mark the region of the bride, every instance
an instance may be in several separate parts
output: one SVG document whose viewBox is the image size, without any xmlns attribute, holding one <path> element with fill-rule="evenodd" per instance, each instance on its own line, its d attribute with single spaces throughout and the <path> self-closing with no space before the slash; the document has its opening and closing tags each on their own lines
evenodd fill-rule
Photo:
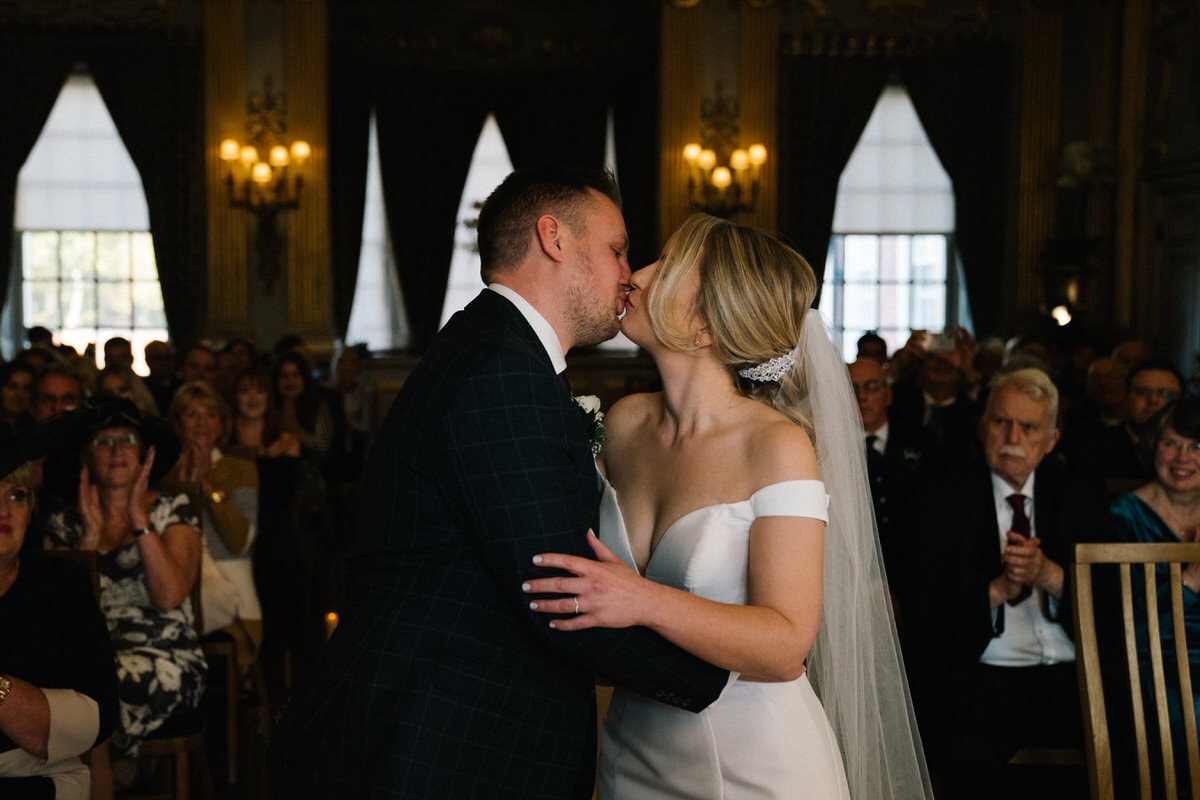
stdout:
<svg viewBox="0 0 1200 800">
<path fill-rule="evenodd" d="M 599 539 L 587 534 L 598 561 L 547 553 L 534 560 L 561 572 L 526 584 L 535 610 L 557 615 L 549 624 L 565 634 L 590 627 L 647 626 L 694 654 L 736 674 L 719 700 L 697 715 L 617 689 L 602 731 L 599 797 L 614 798 L 929 798 L 931 794 L 888 602 L 866 478 L 859 419 L 847 374 L 812 305 L 817 286 L 813 271 L 800 255 L 767 234 L 706 215 L 694 215 L 671 236 L 659 261 L 635 273 L 621 330 L 655 358 L 664 391 L 625 397 L 612 407 L 598 464 L 606 478 Z"/>
</svg>

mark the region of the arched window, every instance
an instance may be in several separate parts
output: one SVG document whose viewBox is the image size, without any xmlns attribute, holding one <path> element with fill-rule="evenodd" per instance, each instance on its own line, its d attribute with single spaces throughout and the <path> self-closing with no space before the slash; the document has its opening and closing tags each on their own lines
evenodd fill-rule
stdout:
<svg viewBox="0 0 1200 800">
<path fill-rule="evenodd" d="M 19 174 L 15 218 L 17 257 L 5 311 L 8 350 L 21 347 L 24 328 L 41 325 L 56 333 L 56 340 L 82 351 L 93 342 L 101 359 L 103 342 L 114 335 L 131 339 L 137 369 L 144 370 L 143 349 L 148 341 L 168 338 L 167 326 L 149 226 L 148 211 L 141 180 L 92 78 L 81 70 L 67 79 L 40 137 Z"/>
<path fill-rule="evenodd" d="M 873 329 L 887 341 L 890 353 L 904 345 L 914 328 L 938 332 L 961 325 L 970 328 L 961 270 L 952 239 L 955 225 L 953 188 L 926 136 L 906 91 L 900 86 L 886 87 L 841 177 L 819 309 L 832 324 L 837 342 L 846 360 L 853 360 L 858 337 Z"/>
<path fill-rule="evenodd" d="M 380 171 L 376 122 L 373 114 L 370 123 L 367 180 L 359 267 L 346 338 L 347 343 L 366 343 L 372 351 L 381 351 L 405 347 L 408 339 L 408 328 L 387 224 Z"/>
</svg>

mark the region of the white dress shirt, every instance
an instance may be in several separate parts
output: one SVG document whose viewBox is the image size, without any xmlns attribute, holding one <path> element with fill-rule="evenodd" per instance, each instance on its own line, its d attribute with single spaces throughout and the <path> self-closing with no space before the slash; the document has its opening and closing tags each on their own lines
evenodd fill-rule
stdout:
<svg viewBox="0 0 1200 800">
<path fill-rule="evenodd" d="M 994 666 L 1022 667 L 1075 662 L 1075 649 L 1071 639 L 1060 623 L 1049 620 L 1042 612 L 1043 601 L 1052 614 L 1056 612 L 1058 601 L 1051 595 L 1042 600 L 1043 590 L 1034 587 L 1031 596 L 1017 605 L 1004 604 L 1004 632 L 993 638 L 981 656 L 980 662 Z M 996 516 L 1000 533 L 999 546 L 1001 554 L 1007 543 L 1007 532 L 1012 530 L 1013 510 L 1006 499 L 1014 490 L 1004 480 L 992 473 L 992 484 Z M 1037 536 L 1037 522 L 1034 510 L 1034 474 L 1031 473 L 1021 490 L 1025 498 L 1025 510 L 1030 522 L 1031 536 Z M 992 609 L 993 623 L 1000 608 Z"/>
<path fill-rule="evenodd" d="M 552 362 L 556 374 L 561 374 L 566 368 L 565 355 L 560 341 L 549 323 L 532 304 L 511 288 L 497 283 L 490 283 L 487 288 L 499 294 L 514 304 L 517 309 L 531 326 Z"/>
</svg>

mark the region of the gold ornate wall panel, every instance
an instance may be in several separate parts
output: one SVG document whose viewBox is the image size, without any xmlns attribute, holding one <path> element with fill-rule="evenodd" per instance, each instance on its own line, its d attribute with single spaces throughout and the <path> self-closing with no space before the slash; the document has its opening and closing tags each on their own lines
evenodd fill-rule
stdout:
<svg viewBox="0 0 1200 800">
<path fill-rule="evenodd" d="M 206 118 L 206 152 L 208 207 L 208 332 L 214 335 L 239 334 L 247 331 L 249 323 L 248 280 L 248 229 L 245 211 L 231 208 L 224 180 L 226 167 L 219 157 L 219 143 L 226 137 L 244 139 L 246 112 L 246 49 L 244 31 L 244 0 L 205 0 Z"/>
<path fill-rule="evenodd" d="M 701 9 L 680 8 L 668 3 L 663 5 L 661 74 L 660 125 L 661 160 L 660 167 L 660 209 L 659 228 L 660 236 L 665 237 L 686 218 L 690 210 L 687 195 L 687 166 L 682 157 L 683 145 L 699 139 L 701 86 L 702 82 L 701 60 L 704 38 L 704 16 Z"/>
<path fill-rule="evenodd" d="M 1018 241 L 1014 315 L 1019 321 L 1036 313 L 1043 298 L 1043 280 L 1040 272 L 1047 242 L 1055 233 L 1056 219 L 1054 180 L 1060 150 L 1063 16 L 1060 9 L 1028 1 L 1022 4 L 1021 33 L 1023 54 L 1020 107 L 1020 137 L 1018 189 Z"/>
<path fill-rule="evenodd" d="M 1139 221 L 1153 218 L 1146 204 L 1140 174 L 1144 164 L 1146 109 L 1147 56 L 1150 4 L 1139 0 L 1127 0 L 1122 25 L 1120 84 L 1116 148 L 1114 264 L 1112 290 L 1112 311 L 1114 325 L 1129 331 L 1134 323 L 1134 309 L 1139 308 L 1143 299 L 1156 297 L 1158 270 L 1139 269 L 1141 259 L 1149 255 L 1148 245 L 1139 246 Z M 1144 279 L 1134 280 L 1136 275 L 1142 275 Z"/>
<path fill-rule="evenodd" d="M 770 3 L 761 8 L 755 8 L 744 11 L 741 18 L 740 45 L 741 61 L 739 89 L 741 111 L 740 142 L 742 146 L 756 142 L 762 143 L 767 149 L 768 159 L 760 172 L 762 183 L 756 207 L 743 221 L 768 230 L 776 229 L 778 161 L 777 114 L 781 31 L 781 15 L 778 4 Z"/>
<path fill-rule="evenodd" d="M 327 151 L 327 14 L 323 0 L 289 0 L 286 4 L 285 35 L 285 71 L 289 100 L 289 132 L 295 138 L 304 139 L 312 145 L 312 155 L 305 166 L 305 189 L 298 208 L 287 216 L 287 305 L 289 329 L 310 338 L 331 336 L 332 328 Z"/>
</svg>

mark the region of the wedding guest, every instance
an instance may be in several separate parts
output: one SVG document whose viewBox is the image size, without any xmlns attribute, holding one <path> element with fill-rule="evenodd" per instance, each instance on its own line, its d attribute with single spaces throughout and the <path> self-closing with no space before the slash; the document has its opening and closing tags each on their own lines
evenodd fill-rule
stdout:
<svg viewBox="0 0 1200 800">
<path fill-rule="evenodd" d="M 9 621 L 0 632 L 0 796 L 57 798 L 61 800 L 87 800 L 92 794 L 91 771 L 80 758 L 109 737 L 118 721 L 117 679 L 113 667 L 113 652 L 103 618 L 97 608 L 89 575 L 82 568 L 24 546 L 35 498 L 32 467 L 23 459 L 41 455 L 33 447 L 14 440 L 6 428 L 0 427 L 0 618 Z"/>
<path fill-rule="evenodd" d="M 104 367 L 124 367 L 132 370 L 134 360 L 131 342 L 126 337 L 115 336 L 106 340 L 103 345 L 104 361 Z"/>
<path fill-rule="evenodd" d="M 299 436 L 282 429 L 271 389 L 271 377 L 265 368 L 254 364 L 238 376 L 233 432 L 227 453 L 256 463 L 259 479 L 257 531 L 254 547 L 253 576 L 262 611 L 262 649 L 265 671 L 271 687 L 287 690 L 289 659 L 300 644 L 303 618 L 317 619 L 325 612 L 311 608 L 309 576 L 313 554 L 313 541 L 324 517 L 323 502 L 316 514 L 309 504 L 314 496 L 320 498 L 321 484 L 314 465 L 302 460 Z"/>
<path fill-rule="evenodd" d="M 202 614 L 205 628 L 201 636 L 220 629 L 232 637 L 237 647 L 238 667 L 246 674 L 257 657 L 262 637 L 262 613 L 254 584 L 251 553 L 255 538 L 258 513 L 258 474 L 253 462 L 223 454 L 220 446 L 228 436 L 230 422 L 228 406 L 207 380 L 185 383 L 173 398 L 168 416 L 180 441 L 182 453 L 162 482 L 170 490 L 187 494 L 199 508 L 205 553 L 202 557 Z"/>
<path fill-rule="evenodd" d="M 188 383 L 198 381 L 205 381 L 212 383 L 216 370 L 216 357 L 211 348 L 198 342 L 192 344 L 184 351 L 179 370 L 180 383 Z"/>
<path fill-rule="evenodd" d="M 303 447 L 310 451 L 315 460 L 320 462 L 329 450 L 335 433 L 334 409 L 322 398 L 308 362 L 299 352 L 286 351 L 278 355 L 272 368 L 273 386 L 280 413 L 281 427 L 298 436 Z"/>
<path fill-rule="evenodd" d="M 166 415 L 172 396 L 181 383 L 176 370 L 176 357 L 174 348 L 168 341 L 155 340 L 148 343 L 143 350 L 148 373 L 144 379 L 147 387 L 154 396 L 160 415 Z"/>
<path fill-rule="evenodd" d="M 135 405 L 125 399 L 107 399 L 78 413 L 84 414 L 76 504 L 51 515 L 45 526 L 44 547 L 96 551 L 100 576 L 100 604 L 116 656 L 115 664 L 120 702 L 120 722 L 111 740 L 118 757 L 135 757 L 141 742 L 173 716 L 195 711 L 203 695 L 207 665 L 199 646 L 190 595 L 198 576 L 201 551 L 199 519 L 190 500 L 185 494 L 155 491 L 149 480 L 156 454 L 144 435 L 144 418 Z M 103 749 L 93 754 L 93 760 L 109 756 Z"/>
<path fill-rule="evenodd" d="M 1148 440 L 1152 457 L 1154 480 L 1116 498 L 1111 509 L 1118 540 L 1132 542 L 1188 542 L 1200 540 L 1200 404 L 1189 397 L 1171 403 L 1154 418 Z M 1176 643 L 1169 627 L 1161 628 L 1165 662 L 1173 666 L 1177 647 L 1187 648 L 1193 687 L 1200 686 L 1200 564 L 1189 564 L 1183 571 L 1184 611 L 1186 642 Z M 1185 747 L 1184 718 L 1177 673 L 1168 665 L 1168 677 L 1172 684 L 1168 688 L 1167 699 L 1175 745 L 1183 753 Z M 1169 605 L 1169 570 L 1165 563 L 1156 568 L 1160 611 Z M 1151 670 L 1144 623 L 1139 634 L 1139 657 L 1144 676 Z M 1141 572 L 1134 570 L 1134 603 L 1144 607 L 1143 578 Z M 1193 698 L 1196 715 L 1200 719 L 1200 694 Z M 1135 612 L 1135 619 L 1145 620 L 1143 612 Z"/>
<path fill-rule="evenodd" d="M 160 413 L 154 397 L 141 378 L 130 367 L 118 364 L 104 367 L 97 375 L 96 392 L 126 399 L 135 404 L 141 414 L 157 417 Z"/>
<path fill-rule="evenodd" d="M 17 361 L 0 364 L 0 422 L 7 423 L 14 431 L 33 423 L 32 409 L 32 390 L 35 379 L 35 370 L 27 364 Z"/>
<path fill-rule="evenodd" d="M 1155 414 L 1168 404 L 1180 398 L 1183 392 L 1184 382 L 1181 372 L 1171 361 L 1155 357 L 1143 359 L 1129 371 L 1126 380 L 1125 423 L 1098 431 L 1089 446 L 1081 450 L 1081 461 L 1103 478 L 1115 482 L 1143 481 L 1153 476 L 1153 471 L 1144 457 L 1145 448 L 1143 441 L 1150 432 L 1150 423 Z"/>
<path fill-rule="evenodd" d="M 1057 390 L 1045 372 L 1027 368 L 995 377 L 981 422 L 984 459 L 925 482 L 906 578 L 905 623 L 916 644 L 920 667 L 909 674 L 920 689 L 918 711 L 923 736 L 942 782 L 938 800 L 1002 797 L 1004 765 L 1020 746 L 1080 746 L 1082 734 L 1066 566 L 1075 542 L 1111 540 L 1106 488 L 1097 480 L 1068 470 L 1046 457 L 1057 444 Z"/>
<path fill-rule="evenodd" d="M 78 407 L 85 397 L 84 386 L 78 377 L 63 365 L 51 365 L 39 374 L 34 383 L 31 409 L 35 421 L 41 422 L 62 414 Z"/>
</svg>

